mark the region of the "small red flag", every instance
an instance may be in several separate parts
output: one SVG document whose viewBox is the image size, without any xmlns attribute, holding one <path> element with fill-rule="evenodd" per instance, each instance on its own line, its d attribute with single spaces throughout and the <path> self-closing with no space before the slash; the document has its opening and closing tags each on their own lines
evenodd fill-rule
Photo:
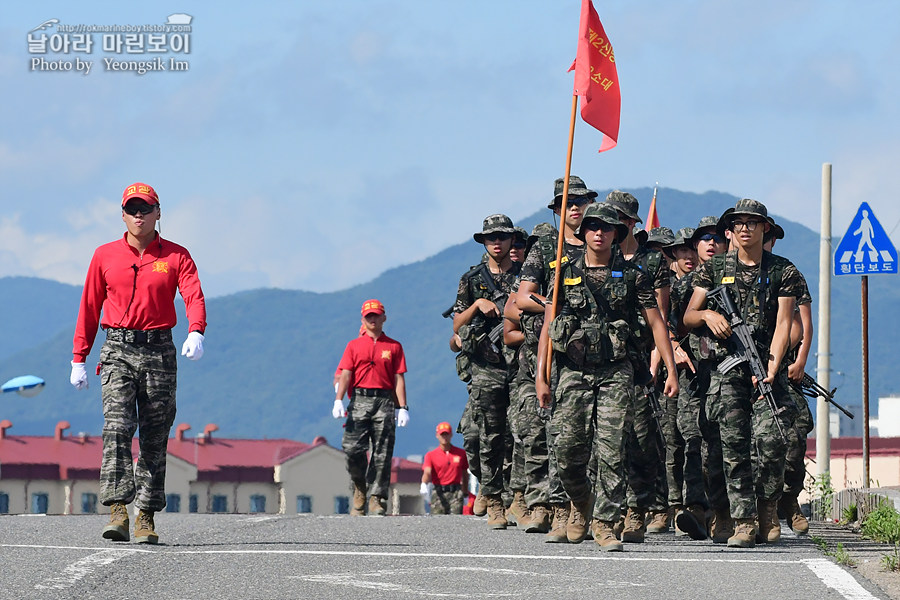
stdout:
<svg viewBox="0 0 900 600">
<path fill-rule="evenodd" d="M 605 135 L 599 152 L 613 148 L 617 143 L 620 119 L 621 98 L 613 50 L 591 0 L 583 0 L 580 22 L 578 45 L 576 59 L 570 70 L 575 69 L 574 86 L 574 94 L 582 97 L 581 115 L 584 121 Z"/>
<path fill-rule="evenodd" d="M 655 186 L 645 225 L 645 231 L 650 231 L 651 229 L 660 227 L 660 224 L 656 207 L 657 189 Z"/>
</svg>

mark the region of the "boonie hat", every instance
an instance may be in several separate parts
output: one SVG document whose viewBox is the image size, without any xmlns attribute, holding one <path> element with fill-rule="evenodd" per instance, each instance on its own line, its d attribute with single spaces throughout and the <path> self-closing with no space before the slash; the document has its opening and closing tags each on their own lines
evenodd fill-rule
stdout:
<svg viewBox="0 0 900 600">
<path fill-rule="evenodd" d="M 437 425 L 436 430 L 436 434 L 448 433 L 452 433 L 452 428 L 449 422 L 442 422 Z"/>
<path fill-rule="evenodd" d="M 485 235 L 496 233 L 502 233 L 515 234 L 515 231 L 512 220 L 507 216 L 502 214 L 494 214 L 485 218 L 483 222 L 483 231 L 473 234 L 473 237 L 476 242 L 483 244 Z"/>
<path fill-rule="evenodd" d="M 526 245 L 526 257 L 534 243 L 540 238 L 546 236 L 554 236 L 558 234 L 558 230 L 552 225 L 548 223 L 539 223 L 533 227 L 532 231 L 527 240 Z"/>
<path fill-rule="evenodd" d="M 768 216 L 766 206 L 762 203 L 752 199 L 745 198 L 738 201 L 734 207 L 726 210 L 719 219 L 716 228 L 718 234 L 724 236 L 724 232 L 731 227 L 732 223 L 737 215 L 747 215 L 760 217 L 772 226 L 776 225 L 774 220 Z"/>
<path fill-rule="evenodd" d="M 670 258 L 674 258 L 674 250 L 681 246 L 692 248 L 690 241 L 695 229 L 691 227 L 683 227 L 673 234 L 674 236 L 672 242 L 662 247 L 662 249 Z"/>
<path fill-rule="evenodd" d="M 614 208 L 605 203 L 597 203 L 589 206 L 586 211 L 581 223 L 575 232 L 575 236 L 582 240 L 585 240 L 584 231 L 584 225 L 590 220 L 599 220 L 612 225 L 616 226 L 616 242 L 620 242 L 627 236 L 628 232 L 627 226 L 621 222 Z"/>
<path fill-rule="evenodd" d="M 632 229 L 632 234 L 635 238 L 639 245 L 643 246 L 648 240 L 649 235 L 647 231 L 635 225 Z"/>
<path fill-rule="evenodd" d="M 140 198 L 144 200 L 149 204 L 154 205 L 159 205 L 159 200 L 158 195 L 152 187 L 144 183 L 137 182 L 124 189 L 122 196 L 122 206 L 124 207 L 129 200 L 135 198 Z"/>
<path fill-rule="evenodd" d="M 529 237 L 527 232 L 524 228 L 516 226 L 514 229 L 514 233 L 516 241 L 527 244 L 528 237 Z"/>
<path fill-rule="evenodd" d="M 618 190 L 614 190 L 608 194 L 605 202 L 613 207 L 620 212 L 639 223 L 643 222 L 637 213 L 639 209 L 639 202 L 632 194 Z"/>
<path fill-rule="evenodd" d="M 651 229 L 648 235 L 647 243 L 655 243 L 663 246 L 667 246 L 675 240 L 674 234 L 670 228 L 662 226 Z"/>
<path fill-rule="evenodd" d="M 361 311 L 362 317 L 372 313 L 379 314 L 385 314 L 385 309 L 383 304 L 379 300 L 375 299 L 370 299 L 363 303 Z"/>
<path fill-rule="evenodd" d="M 688 241 L 690 244 L 695 245 L 701 236 L 707 233 L 716 233 L 716 228 L 718 221 L 718 217 L 712 216 L 704 216 L 699 222 L 693 233 L 690 237 Z"/>
<path fill-rule="evenodd" d="M 567 201 L 571 202 L 576 198 L 583 202 L 592 200 L 598 196 L 597 192 L 587 188 L 583 180 L 579 176 L 570 175 Z M 556 178 L 554 185 L 554 200 L 546 206 L 550 209 L 555 209 L 562 199 L 564 178 Z"/>
<path fill-rule="evenodd" d="M 783 239 L 785 235 L 784 229 L 779 225 L 777 223 L 773 223 L 769 231 L 764 235 L 764 241 L 768 241 L 772 239 L 778 240 L 779 239 Z"/>
</svg>

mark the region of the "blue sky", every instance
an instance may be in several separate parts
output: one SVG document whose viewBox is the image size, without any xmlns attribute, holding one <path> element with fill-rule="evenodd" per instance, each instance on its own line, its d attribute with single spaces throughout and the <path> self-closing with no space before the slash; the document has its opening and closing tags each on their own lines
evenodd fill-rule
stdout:
<svg viewBox="0 0 900 600">
<path fill-rule="evenodd" d="M 20 3 L 3 7 L 0 22 L 0 274 L 37 276 L 80 285 L 94 247 L 123 233 L 117 202 L 123 187 L 139 179 L 155 186 L 161 197 L 163 235 L 190 248 L 209 296 L 262 287 L 331 291 L 368 281 L 387 268 L 422 259 L 471 236 L 487 213 L 503 212 L 520 219 L 545 206 L 564 167 L 570 107 L 580 1 L 409 2 L 377 1 L 330 2 Z M 834 164 L 834 234 L 842 235 L 861 201 L 868 201 L 896 244 L 900 205 L 894 198 L 900 135 L 899 3 L 893 2 L 782 1 L 734 2 L 698 1 L 594 2 L 615 51 L 622 92 L 622 115 L 618 148 L 597 155 L 602 136 L 578 120 L 572 171 L 596 189 L 659 186 L 701 193 L 710 189 L 762 200 L 775 214 L 818 229 L 822 162 Z M 188 72 L 103 72 L 100 47 L 80 58 L 95 61 L 91 74 L 30 71 L 27 32 L 46 20 L 89 25 L 162 24 L 171 13 L 192 14 L 191 54 L 167 55 L 190 62 Z M 686 225 L 661 194 L 658 207 L 664 223 L 676 228 Z"/>
</svg>

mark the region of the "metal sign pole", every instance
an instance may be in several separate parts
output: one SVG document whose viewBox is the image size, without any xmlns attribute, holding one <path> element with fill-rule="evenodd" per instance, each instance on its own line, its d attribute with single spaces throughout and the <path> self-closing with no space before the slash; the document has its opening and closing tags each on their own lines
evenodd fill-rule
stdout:
<svg viewBox="0 0 900 600">
<path fill-rule="evenodd" d="M 868 488 L 870 483 L 869 436 L 869 372 L 868 349 L 868 277 L 864 274 L 861 278 L 862 324 L 862 364 L 863 394 L 862 398 L 863 406 L 863 487 Z"/>
</svg>

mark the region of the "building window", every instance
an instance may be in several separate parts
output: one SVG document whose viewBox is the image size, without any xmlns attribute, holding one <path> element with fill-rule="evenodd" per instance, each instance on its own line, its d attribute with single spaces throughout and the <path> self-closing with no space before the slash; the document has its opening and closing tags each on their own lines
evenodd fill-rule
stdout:
<svg viewBox="0 0 900 600">
<path fill-rule="evenodd" d="M 9 498 L 8 494 L 4 492 L 0 492 L 0 514 L 9 514 Z"/>
<path fill-rule="evenodd" d="M 166 512 L 170 512 L 177 513 L 181 512 L 180 509 L 180 501 L 181 497 L 180 494 L 166 494 Z"/>
<path fill-rule="evenodd" d="M 297 513 L 300 514 L 312 513 L 312 498 L 307 495 L 298 495 L 297 498 Z"/>
<path fill-rule="evenodd" d="M 266 497 L 263 495 L 251 495 L 250 500 L 250 513 L 266 513 Z"/>
<path fill-rule="evenodd" d="M 189 513 L 198 513 L 198 498 L 197 494 L 190 494 L 189 499 Z"/>
<path fill-rule="evenodd" d="M 223 513 L 227 512 L 227 496 L 223 495 L 212 495 L 212 513 Z"/>
<path fill-rule="evenodd" d="M 350 501 L 348 496 L 336 496 L 334 505 L 335 507 L 335 514 L 349 514 Z"/>
<path fill-rule="evenodd" d="M 32 514 L 46 514 L 48 511 L 49 501 L 49 497 L 47 493 L 34 493 L 32 496 Z"/>
<path fill-rule="evenodd" d="M 93 493 L 82 493 L 81 498 L 81 514 L 93 514 L 97 513 L 97 495 Z"/>
</svg>

